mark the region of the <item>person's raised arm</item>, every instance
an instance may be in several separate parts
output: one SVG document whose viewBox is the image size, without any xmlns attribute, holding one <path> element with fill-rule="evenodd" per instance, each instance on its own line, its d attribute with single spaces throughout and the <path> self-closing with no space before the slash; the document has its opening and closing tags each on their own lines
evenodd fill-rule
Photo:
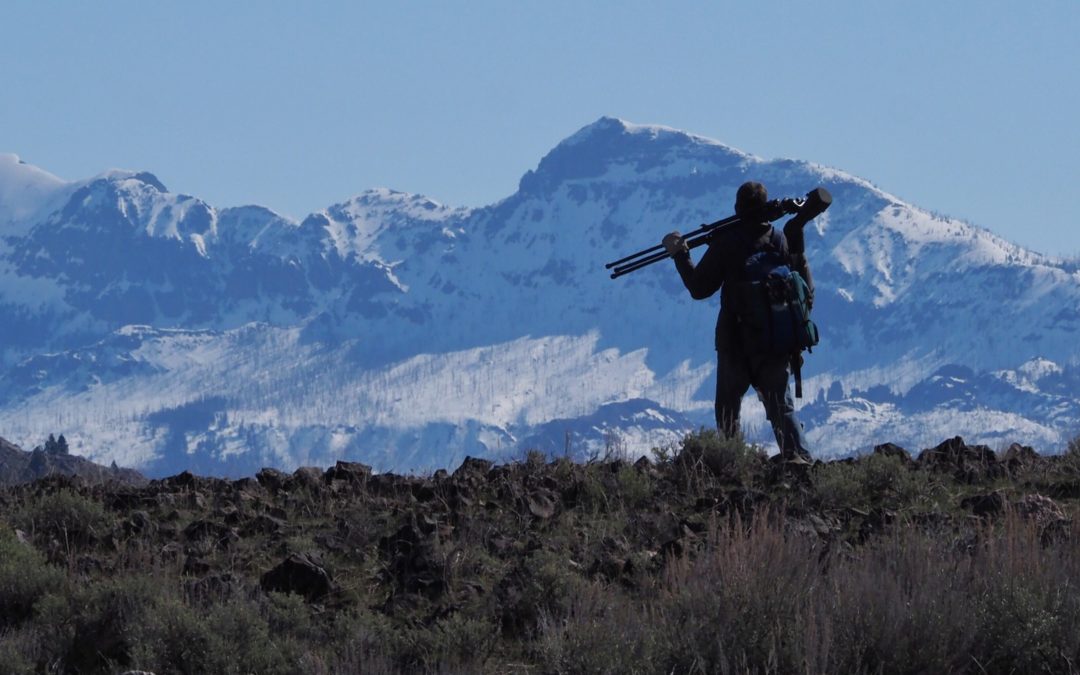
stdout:
<svg viewBox="0 0 1080 675">
<path fill-rule="evenodd" d="M 684 285 L 694 299 L 705 299 L 714 294 L 722 285 L 723 277 L 723 261 L 719 251 L 711 243 L 697 266 L 693 263 L 687 244 L 679 232 L 675 231 L 665 236 L 662 243 L 674 261 Z"/>
</svg>

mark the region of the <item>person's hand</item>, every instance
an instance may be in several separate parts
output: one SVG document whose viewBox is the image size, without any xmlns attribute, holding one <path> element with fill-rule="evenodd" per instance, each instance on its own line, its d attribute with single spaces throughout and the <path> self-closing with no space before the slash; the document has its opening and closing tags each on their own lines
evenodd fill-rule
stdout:
<svg viewBox="0 0 1080 675">
<path fill-rule="evenodd" d="M 662 241 L 662 244 L 670 256 L 674 258 L 677 254 L 684 253 L 689 253 L 689 248 L 685 240 L 678 231 L 673 231 L 665 236 Z"/>
<path fill-rule="evenodd" d="M 807 194 L 806 199 L 798 215 L 807 222 L 827 210 L 832 202 L 832 196 L 826 188 L 822 187 L 818 187 Z"/>
</svg>

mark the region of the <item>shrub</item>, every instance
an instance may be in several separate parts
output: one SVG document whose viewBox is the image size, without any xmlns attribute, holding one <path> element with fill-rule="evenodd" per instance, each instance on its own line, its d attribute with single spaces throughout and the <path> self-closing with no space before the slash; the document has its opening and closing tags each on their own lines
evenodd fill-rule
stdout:
<svg viewBox="0 0 1080 675">
<path fill-rule="evenodd" d="M 922 499 L 931 498 L 935 492 L 930 476 L 921 470 L 907 468 L 899 458 L 882 454 L 872 454 L 861 457 L 856 462 L 835 462 L 819 467 L 814 476 L 813 482 L 820 504 L 825 507 L 838 509 L 855 507 L 870 508 L 876 506 L 884 506 L 895 509 L 909 506 Z"/>
<path fill-rule="evenodd" d="M 77 587 L 65 596 L 51 596 L 43 602 L 38 621 L 48 633 L 52 651 L 58 655 L 68 672 L 91 672 L 117 665 L 129 665 L 133 645 L 138 642 L 136 630 L 155 614 L 164 590 L 159 579 L 146 575 L 132 574 Z"/>
<path fill-rule="evenodd" d="M 94 543 L 98 537 L 108 530 L 109 519 L 102 505 L 98 502 L 83 496 L 71 489 L 62 489 L 56 492 L 42 495 L 26 504 L 15 516 L 15 522 L 23 529 L 32 533 L 37 540 L 55 539 L 61 543 L 67 553 Z"/>
<path fill-rule="evenodd" d="M 620 467 L 617 476 L 618 493 L 626 507 L 637 508 L 647 503 L 653 493 L 653 486 L 649 476 L 632 465 L 625 465 Z"/>
<path fill-rule="evenodd" d="M 1076 436 L 1069 441 L 1061 458 L 1061 465 L 1064 472 L 1074 477 L 1080 476 L 1080 436 Z"/>
<path fill-rule="evenodd" d="M 695 434 L 689 434 L 684 438 L 682 449 L 677 459 L 677 463 L 686 478 L 693 480 L 702 480 L 705 474 L 710 474 L 725 482 L 748 483 L 766 459 L 764 451 L 760 446 L 749 444 L 740 436 L 730 438 L 721 435 L 714 429 L 704 429 Z"/>
<path fill-rule="evenodd" d="M 0 631 L 18 626 L 30 617 L 38 601 L 49 593 L 61 593 L 67 586 L 67 579 L 62 571 L 49 565 L 41 554 L 19 541 L 9 532 L 0 530 Z"/>
<path fill-rule="evenodd" d="M 36 634 L 31 630 L 23 630 L 0 633 L 0 672 L 12 675 L 27 675 L 36 672 L 34 652 L 38 642 Z"/>
</svg>

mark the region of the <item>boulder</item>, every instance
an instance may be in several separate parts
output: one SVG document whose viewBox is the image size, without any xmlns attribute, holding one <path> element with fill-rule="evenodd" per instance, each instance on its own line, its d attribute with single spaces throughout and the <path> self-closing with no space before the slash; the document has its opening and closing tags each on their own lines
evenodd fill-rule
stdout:
<svg viewBox="0 0 1080 675">
<path fill-rule="evenodd" d="M 455 479 L 473 477 L 485 477 L 491 469 L 493 465 L 492 461 L 471 457 L 465 458 L 462 464 L 454 471 L 453 476 Z"/>
<path fill-rule="evenodd" d="M 324 484 L 324 472 L 317 467 L 300 467 L 294 471 L 289 480 L 288 488 L 302 487 L 317 490 L 322 488 Z"/>
<path fill-rule="evenodd" d="M 961 502 L 961 507 L 965 509 L 970 509 L 975 516 L 983 517 L 999 515 L 1003 512 L 1007 503 L 1005 497 L 1001 491 L 997 491 L 987 494 L 975 495 L 964 498 Z"/>
<path fill-rule="evenodd" d="M 899 458 L 903 464 L 907 467 L 914 465 L 914 461 L 907 450 L 890 442 L 875 446 L 872 453 L 886 456 Z"/>
<path fill-rule="evenodd" d="M 326 481 L 341 480 L 351 484 L 362 484 L 372 475 L 373 471 L 370 466 L 357 462 L 338 461 L 335 466 L 327 470 L 325 475 Z"/>
<path fill-rule="evenodd" d="M 556 496 L 551 491 L 544 489 L 538 489 L 528 494 L 525 498 L 526 504 L 529 511 L 533 516 L 539 519 L 548 519 L 554 516 L 556 509 Z"/>
<path fill-rule="evenodd" d="M 1027 519 L 1034 521 L 1038 527 L 1042 528 L 1057 522 L 1069 521 L 1060 506 L 1052 499 L 1040 494 L 1026 494 L 1015 503 L 1015 508 L 1018 514 Z"/>
<path fill-rule="evenodd" d="M 935 471 L 952 473 L 955 479 L 962 482 L 972 483 L 988 478 L 995 478 L 1004 475 L 1004 467 L 1000 465 L 993 450 L 984 445 L 968 445 L 958 436 L 943 442 L 934 448 L 927 449 L 920 453 L 917 462 L 920 467 Z"/>
<path fill-rule="evenodd" d="M 293 553 L 275 567 L 262 575 L 259 586 L 268 592 L 296 593 L 310 601 L 317 601 L 329 595 L 334 589 L 332 578 L 318 555 L 311 553 Z"/>
<path fill-rule="evenodd" d="M 286 474 L 276 469 L 267 467 L 260 470 L 255 477 L 257 482 L 264 488 L 272 492 L 276 492 L 282 488 L 288 478 Z"/>
<path fill-rule="evenodd" d="M 1039 455 L 1033 448 L 1016 443 L 1012 443 L 1005 451 L 1002 455 L 1001 460 L 1007 467 L 1010 472 L 1014 472 L 1024 467 L 1031 466 L 1037 464 L 1041 459 Z"/>
</svg>

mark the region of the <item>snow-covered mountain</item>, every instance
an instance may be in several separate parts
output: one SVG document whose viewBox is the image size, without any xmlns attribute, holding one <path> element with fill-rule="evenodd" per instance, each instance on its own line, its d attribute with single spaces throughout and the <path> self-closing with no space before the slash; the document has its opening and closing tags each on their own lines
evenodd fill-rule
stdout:
<svg viewBox="0 0 1080 675">
<path fill-rule="evenodd" d="M 686 231 L 729 214 L 736 187 L 748 178 L 763 181 L 773 196 L 799 196 L 822 184 L 834 194 L 834 206 L 810 225 L 806 240 L 818 290 L 814 316 L 824 335 L 804 369 L 806 400 L 801 413 L 817 454 L 844 454 L 887 440 L 916 447 L 958 434 L 995 445 L 1017 439 L 1053 451 L 1080 429 L 1080 350 L 1072 337 L 1080 326 L 1080 273 L 1075 266 L 1024 250 L 978 227 L 926 212 L 844 172 L 797 160 L 764 160 L 683 131 L 602 118 L 563 141 L 522 178 L 517 193 L 482 208 L 450 208 L 421 196 L 377 188 L 293 222 L 259 206 L 217 209 L 193 197 L 172 193 L 152 174 L 113 171 L 85 181 L 65 182 L 10 155 L 0 156 L 0 312 L 5 322 L 0 348 L 0 434 L 30 447 L 51 432 L 65 432 L 74 452 L 159 474 L 190 467 L 209 473 L 245 473 L 264 465 L 324 464 L 346 456 L 398 471 L 453 465 L 466 455 L 511 456 L 531 447 L 590 454 L 614 446 L 636 453 L 677 440 L 685 430 L 711 422 L 716 301 L 693 302 L 668 262 L 611 281 L 602 264 L 649 245 L 674 228 Z M 745 422 L 752 434 L 769 437 L 760 405 L 747 399 Z"/>
</svg>

